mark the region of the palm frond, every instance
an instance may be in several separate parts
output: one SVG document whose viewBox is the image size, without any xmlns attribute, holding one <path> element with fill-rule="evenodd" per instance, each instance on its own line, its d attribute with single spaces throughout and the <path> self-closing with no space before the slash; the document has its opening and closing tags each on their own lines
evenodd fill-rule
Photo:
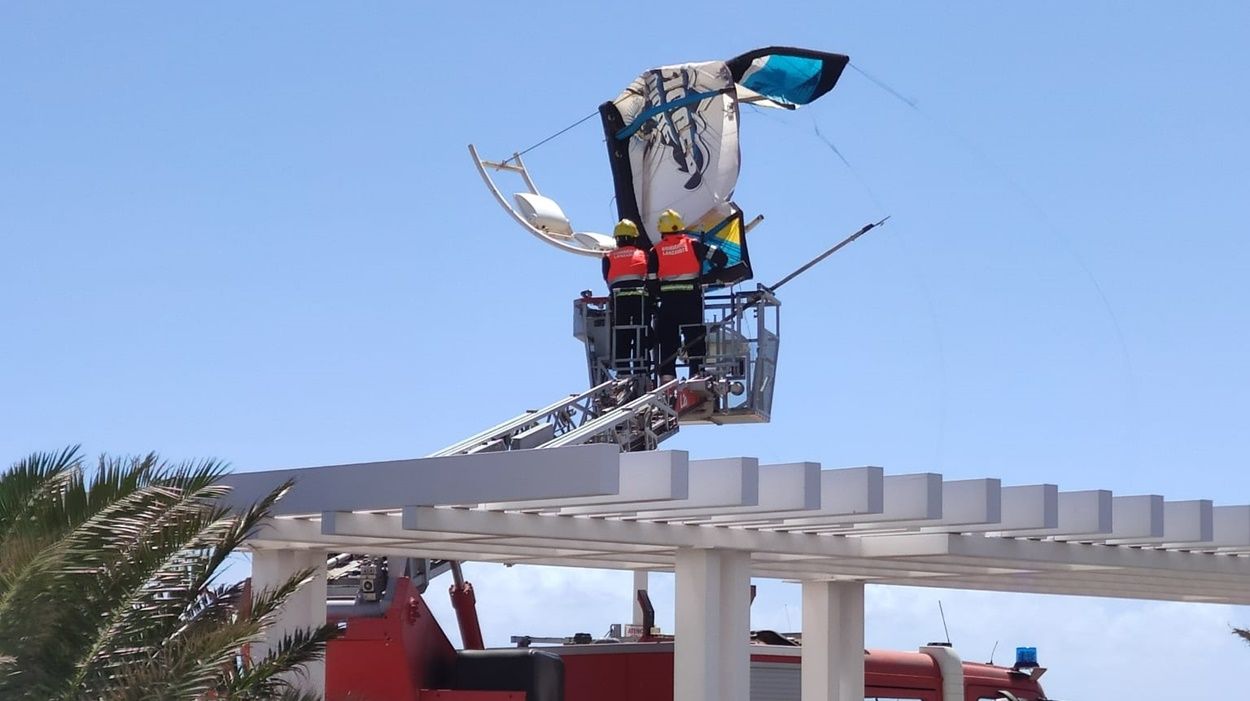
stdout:
<svg viewBox="0 0 1250 701">
<path fill-rule="evenodd" d="M 101 457 L 95 469 L 85 472 L 75 447 L 58 454 L 34 455 L 0 476 L 0 680 L 0 698 L 200 699 L 212 694 L 222 698 L 302 698 L 289 681 L 297 669 L 323 654 L 325 641 L 337 634 L 333 625 L 289 635 L 256 665 L 245 666 L 239 655 L 242 646 L 262 642 L 277 622 L 279 608 L 313 577 L 307 570 L 254 597 L 250 607 L 241 607 L 243 584 L 215 584 L 227 561 L 257 529 L 291 484 L 286 483 L 247 510 L 231 513 L 222 505 L 224 464 L 214 460 L 170 464 L 152 454 L 131 458 Z"/>
<path fill-rule="evenodd" d="M 114 666 L 107 677 L 96 681 L 95 689 L 107 689 L 109 695 L 125 698 L 199 699 L 220 687 L 225 676 L 241 664 L 239 657 L 242 646 L 256 640 L 259 634 L 254 624 L 241 620 L 204 628 L 196 635 L 183 637 L 151 652 L 149 657 L 132 659 Z"/>
<path fill-rule="evenodd" d="M 253 592 L 250 613 L 251 618 L 267 625 L 274 620 L 281 606 L 302 587 L 312 580 L 315 573 L 314 569 L 305 569 L 295 572 L 289 579 L 275 587 L 265 589 L 258 592 Z"/>
<path fill-rule="evenodd" d="M 14 465 L 0 477 L 0 577 L 0 596 L 5 591 L 11 570 L 36 552 L 47 532 L 51 513 L 55 513 L 60 498 L 80 468 L 78 449 L 75 445 L 58 453 L 35 453 Z"/>
<path fill-rule="evenodd" d="M 1233 634 L 1239 637 L 1244 641 L 1250 644 L 1250 629 L 1233 627 L 1232 630 Z"/>
<path fill-rule="evenodd" d="M 282 640 L 260 660 L 234 674 L 228 674 L 219 692 L 228 698 L 268 698 L 292 689 L 290 676 L 293 670 L 298 670 L 308 663 L 322 659 L 327 642 L 338 634 L 334 626 L 328 625 L 314 629 L 301 629 L 283 636 Z"/>
<path fill-rule="evenodd" d="M 203 551 L 211 550 L 234 523 L 214 501 L 222 493 L 221 487 L 210 485 L 193 494 L 169 489 L 168 500 L 157 499 L 148 515 L 149 530 L 135 538 L 123 537 L 115 545 L 119 550 L 109 555 L 109 545 L 85 556 L 105 553 L 104 567 L 96 576 L 97 590 L 91 593 L 111 605 L 103 612 L 103 625 L 96 626 L 96 634 L 75 664 L 77 681 L 83 681 L 92 675 L 104 674 L 130 656 L 142 656 L 149 645 L 162 643 L 177 627 L 188 603 L 200 594 L 198 588 L 192 588 L 200 577 L 196 573 L 204 569 Z"/>
<path fill-rule="evenodd" d="M 138 460 L 127 461 L 102 459 L 90 483 L 86 482 L 77 462 L 72 463 L 75 469 L 57 471 L 59 489 L 55 499 L 41 503 L 42 508 L 30 518 L 33 522 L 23 538 L 13 538 L 0 549 L 4 564 L 0 571 L 0 621 L 11 620 L 19 608 L 31 604 L 30 586 L 42 591 L 47 588 L 44 582 L 49 572 L 59 569 L 69 556 L 68 550 L 73 532 L 101 516 L 101 512 L 124 513 L 137 503 L 136 492 L 148 484 L 151 473 L 150 461 Z M 76 456 L 76 447 L 63 452 L 59 458 L 44 457 L 41 464 L 64 464 Z M 14 470 L 22 471 L 20 462 Z"/>
<path fill-rule="evenodd" d="M 234 518 L 209 550 L 205 551 L 199 567 L 194 573 L 189 585 L 188 591 L 201 592 L 207 590 L 232 554 L 238 552 L 248 538 L 254 535 L 260 524 L 269 514 L 274 504 L 290 490 L 294 481 L 288 480 Z M 202 603 L 192 598 L 184 600 L 184 618 L 191 618 L 193 611 Z"/>
<path fill-rule="evenodd" d="M 179 492 L 157 485 L 146 485 L 88 515 L 84 512 L 75 513 L 74 520 L 86 515 L 85 520 L 72 529 L 47 543 L 25 562 L 13 564 L 7 574 L 6 589 L 0 596 L 0 621 L 16 619 L 17 612 L 41 599 L 53 596 L 53 592 L 67 587 L 76 590 L 79 598 L 86 598 L 99 583 L 91 579 L 74 578 L 66 579 L 65 575 L 98 575 L 109 572 L 126 552 L 134 552 L 136 547 L 149 533 L 153 521 L 160 519 L 169 504 L 178 502 Z"/>
</svg>

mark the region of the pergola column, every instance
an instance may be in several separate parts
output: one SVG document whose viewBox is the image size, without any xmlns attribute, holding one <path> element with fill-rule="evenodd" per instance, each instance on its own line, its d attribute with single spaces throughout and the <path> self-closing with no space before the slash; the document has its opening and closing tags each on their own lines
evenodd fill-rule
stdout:
<svg viewBox="0 0 1250 701">
<path fill-rule="evenodd" d="M 643 623 L 644 614 L 637 597 L 637 591 L 649 591 L 649 570 L 633 570 L 633 589 L 631 596 L 633 615 L 632 624 L 640 627 Z M 644 634 L 649 634 L 651 631 L 644 631 Z"/>
<path fill-rule="evenodd" d="M 676 634 L 674 668 L 674 698 L 686 701 L 749 701 L 749 657 L 750 557 L 748 552 L 710 549 L 681 549 L 676 554 Z"/>
<path fill-rule="evenodd" d="M 327 591 L 325 554 L 322 550 L 257 549 L 252 552 L 252 590 L 254 595 L 266 589 L 272 589 L 302 570 L 314 569 L 314 577 L 286 602 L 279 611 L 276 624 L 268 631 L 264 644 L 254 646 L 251 657 L 258 661 L 286 635 L 295 629 L 319 627 L 326 623 L 326 603 Z M 325 671 L 324 660 L 305 665 L 306 675 L 295 675 L 292 681 L 299 689 L 323 696 L 325 688 Z"/>
<path fill-rule="evenodd" d="M 864 586 L 862 582 L 809 581 L 802 583 L 802 648 L 801 701 L 863 701 L 865 684 L 864 669 Z"/>
</svg>

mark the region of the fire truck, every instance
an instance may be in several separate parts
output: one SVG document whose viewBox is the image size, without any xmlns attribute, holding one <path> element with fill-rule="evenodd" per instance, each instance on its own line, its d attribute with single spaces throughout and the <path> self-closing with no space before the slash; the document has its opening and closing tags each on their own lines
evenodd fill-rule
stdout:
<svg viewBox="0 0 1250 701">
<path fill-rule="evenodd" d="M 675 638 L 659 634 L 644 590 L 638 593 L 644 617 L 638 631 L 621 629 L 599 639 L 585 633 L 555 640 L 518 636 L 510 648 L 484 649 L 472 586 L 464 580 L 458 563 L 438 560 L 396 559 L 344 553 L 329 557 L 327 616 L 341 625 L 343 634 L 328 643 L 326 658 L 326 698 L 333 701 L 674 701 Z M 637 370 L 661 365 L 659 355 L 647 356 L 648 326 L 614 326 L 610 299 L 585 290 L 573 303 L 573 336 L 583 344 L 589 389 L 565 396 L 542 408 L 532 409 L 453 444 L 429 457 L 551 448 L 589 443 L 612 443 L 623 452 L 655 449 L 686 425 L 768 424 L 771 418 L 780 340 L 780 287 L 881 224 L 884 220 L 865 226 L 771 286 L 738 287 L 748 274 L 710 286 L 703 298 L 704 315 L 699 358 L 683 345 L 670 360 L 687 371 L 682 379 Z M 949 645 L 932 644 L 912 652 L 864 651 L 866 699 L 938 701 L 1038 701 L 1046 698 L 1038 681 L 1044 671 L 1025 647 L 1013 667 L 963 662 Z M 494 197 L 527 230 L 559 248 L 599 258 L 614 245 L 609 237 L 575 232 L 558 205 L 539 193 L 518 153 L 504 161 L 485 161 L 469 146 L 478 170 Z M 757 630 L 741 642 L 750 649 L 750 698 L 754 701 L 800 701 L 802 636 Z M 451 596 L 465 650 L 454 648 L 422 597 L 431 579 L 449 570 L 454 575 Z M 519 173 L 528 188 L 510 205 L 493 181 L 491 171 Z M 745 224 L 736 208 L 720 223 L 733 222 L 738 242 L 763 218 Z M 614 346 L 632 336 L 633 356 Z M 803 60 L 827 60 L 807 51 Z"/>
<path fill-rule="evenodd" d="M 643 620 L 637 631 L 623 628 L 599 639 L 585 633 L 555 640 L 517 636 L 511 648 L 485 649 L 475 607 L 475 594 L 456 561 L 384 558 L 345 553 L 329 557 L 327 615 L 344 629 L 341 636 L 329 642 L 326 657 L 326 699 L 335 701 L 674 701 L 674 637 L 657 634 L 653 609 L 643 589 L 638 594 Z M 779 302 L 770 287 L 707 297 L 707 353 L 701 375 L 648 386 L 612 366 L 614 330 L 609 322 L 608 299 L 585 293 L 573 301 L 573 336 L 584 344 L 590 389 L 563 397 L 541 409 L 530 410 L 433 453 L 430 457 L 549 448 L 595 442 L 614 443 L 622 452 L 654 449 L 685 425 L 767 423 L 770 419 L 779 335 Z M 911 652 L 865 650 L 865 699 L 939 701 L 1039 701 L 1046 698 L 1038 681 L 1044 670 L 1025 647 L 1012 667 L 963 662 L 949 645 L 932 644 Z M 750 698 L 754 701 L 800 701 L 801 636 L 758 630 L 741 644 L 750 646 Z M 452 573 L 451 599 L 465 649 L 455 649 L 422 597 L 434 576 Z"/>
<path fill-rule="evenodd" d="M 673 701 L 674 637 L 658 634 L 652 624 L 655 615 L 643 591 L 639 597 L 647 616 L 637 632 L 613 625 L 615 636 L 596 638 L 584 633 L 557 640 L 514 636 L 515 647 L 491 649 L 455 649 L 421 595 L 427 570 L 395 578 L 375 606 L 363 610 L 357 601 L 331 607 L 330 616 L 344 628 L 342 636 L 329 642 L 326 657 L 326 698 L 330 701 Z M 948 644 L 926 644 L 915 652 L 865 650 L 865 699 L 937 701 L 1040 701 L 1047 698 L 1038 682 L 1043 672 L 1033 648 L 1018 648 L 1016 663 L 1011 667 L 964 662 Z M 800 701 L 801 636 L 756 630 L 742 645 L 750 645 L 750 700 L 755 701 Z M 462 637 L 474 647 L 483 648 L 470 586 L 458 577 L 451 589 Z"/>
</svg>

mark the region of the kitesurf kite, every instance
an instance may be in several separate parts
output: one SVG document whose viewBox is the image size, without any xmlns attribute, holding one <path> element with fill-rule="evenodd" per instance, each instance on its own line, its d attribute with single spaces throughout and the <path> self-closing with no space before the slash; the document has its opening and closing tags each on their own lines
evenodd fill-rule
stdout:
<svg viewBox="0 0 1250 701">
<path fill-rule="evenodd" d="M 797 48 L 773 47 L 751 51 L 728 60 L 680 64 L 651 69 L 638 76 L 620 95 L 599 107 L 614 183 L 618 216 L 634 221 L 653 244 L 660 238 L 655 226 L 660 212 L 670 208 L 680 212 L 690 224 L 691 233 L 725 250 L 730 262 L 716 275 L 719 284 L 734 284 L 752 277 L 742 210 L 732 201 L 740 167 L 739 133 L 740 103 L 791 110 L 814 101 L 832 89 L 849 61 L 848 56 Z M 555 201 L 540 195 L 518 154 L 502 162 L 486 162 L 469 146 L 483 178 L 501 204 L 526 228 L 546 241 L 571 252 L 599 256 L 615 245 L 609 236 L 575 231 Z M 486 169 L 516 172 L 523 177 L 530 192 L 515 195 L 515 207 L 503 198 Z"/>
</svg>

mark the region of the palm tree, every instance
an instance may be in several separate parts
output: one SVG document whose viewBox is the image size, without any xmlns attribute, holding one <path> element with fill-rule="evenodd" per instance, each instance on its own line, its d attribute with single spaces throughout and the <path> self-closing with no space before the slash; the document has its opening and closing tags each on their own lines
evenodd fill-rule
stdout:
<svg viewBox="0 0 1250 701">
<path fill-rule="evenodd" d="M 243 660 L 244 646 L 261 642 L 275 621 L 278 608 L 313 576 L 303 571 L 275 588 L 253 593 L 250 607 L 244 604 L 244 584 L 219 582 L 227 562 L 291 485 L 284 485 L 247 510 L 233 513 L 219 501 L 229 489 L 218 483 L 225 467 L 215 460 L 170 465 L 154 455 L 123 459 L 102 457 L 95 470 L 87 471 L 77 448 L 32 455 L 0 474 L 0 699 L 260 699 L 300 697 L 291 682 L 304 664 L 320 658 L 334 626 L 295 631 L 256 661 Z"/>
</svg>

